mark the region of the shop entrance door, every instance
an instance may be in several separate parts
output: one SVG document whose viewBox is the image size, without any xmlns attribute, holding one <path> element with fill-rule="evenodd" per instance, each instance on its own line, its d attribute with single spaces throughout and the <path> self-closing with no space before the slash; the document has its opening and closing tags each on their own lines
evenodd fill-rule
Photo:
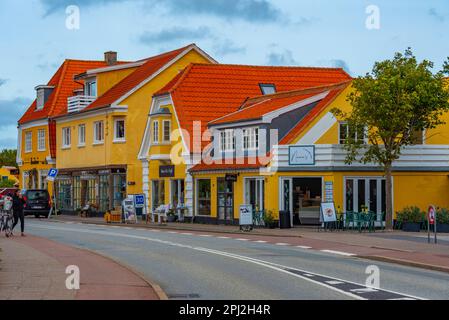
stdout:
<svg viewBox="0 0 449 320">
<path fill-rule="evenodd" d="M 293 211 L 292 190 L 293 189 L 292 182 L 293 178 L 280 178 L 279 185 L 279 202 L 280 206 L 279 207 L 280 211 L 288 211 L 290 212 L 290 216 L 291 226 L 293 226 Z"/>
<path fill-rule="evenodd" d="M 256 178 L 245 178 L 245 204 L 251 204 L 254 211 L 262 211 L 264 208 L 264 179 Z"/>
<path fill-rule="evenodd" d="M 218 208 L 218 220 L 223 222 L 226 224 L 232 224 L 234 207 L 234 201 L 233 182 L 227 181 L 223 178 L 217 179 L 218 188 L 217 192 Z"/>
</svg>

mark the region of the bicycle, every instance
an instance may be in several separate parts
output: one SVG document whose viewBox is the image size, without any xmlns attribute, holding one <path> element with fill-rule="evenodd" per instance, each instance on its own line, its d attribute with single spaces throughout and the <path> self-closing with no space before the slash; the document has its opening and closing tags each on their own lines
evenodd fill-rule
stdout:
<svg viewBox="0 0 449 320">
<path fill-rule="evenodd" d="M 0 232 L 5 232 L 6 237 L 9 237 L 13 235 L 12 229 L 13 227 L 13 216 L 12 211 L 9 210 L 9 211 L 2 210 L 0 213 Z"/>
</svg>

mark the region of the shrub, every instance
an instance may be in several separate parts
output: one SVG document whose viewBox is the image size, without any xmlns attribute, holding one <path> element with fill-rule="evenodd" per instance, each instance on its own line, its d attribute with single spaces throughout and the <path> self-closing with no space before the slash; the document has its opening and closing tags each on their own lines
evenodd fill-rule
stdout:
<svg viewBox="0 0 449 320">
<path fill-rule="evenodd" d="M 437 217 L 437 224 L 449 224 L 449 209 L 443 208 L 438 208 L 436 213 Z"/>
<path fill-rule="evenodd" d="M 274 222 L 274 216 L 272 211 L 270 210 L 269 210 L 265 212 L 263 218 L 265 225 L 268 226 Z"/>
<path fill-rule="evenodd" d="M 411 206 L 405 208 L 398 212 L 397 213 L 397 220 L 400 222 L 404 223 L 408 222 L 413 223 L 419 223 L 423 221 L 425 217 L 425 212 L 424 212 L 419 208 L 415 206 Z"/>
</svg>

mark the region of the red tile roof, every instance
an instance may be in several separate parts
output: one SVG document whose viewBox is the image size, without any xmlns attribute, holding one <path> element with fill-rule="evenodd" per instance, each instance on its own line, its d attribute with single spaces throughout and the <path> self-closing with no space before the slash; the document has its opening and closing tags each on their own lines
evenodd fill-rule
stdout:
<svg viewBox="0 0 449 320">
<path fill-rule="evenodd" d="M 340 88 L 348 83 L 343 81 L 343 83 L 327 85 L 304 89 L 284 92 L 268 95 L 260 96 L 248 99 L 240 108 L 239 110 L 209 122 L 210 126 L 214 125 L 237 122 L 241 121 L 258 120 L 262 118 L 266 114 L 271 112 L 291 105 L 300 102 L 324 92 Z"/>
<path fill-rule="evenodd" d="M 189 48 L 195 46 L 192 44 L 187 46 L 168 52 L 146 59 L 146 62 L 125 78 L 107 91 L 101 96 L 88 106 L 81 112 L 104 107 L 108 107 L 148 78 L 153 75 L 165 65 Z"/>
<path fill-rule="evenodd" d="M 277 92 L 296 90 L 318 86 L 338 83 L 352 79 L 342 68 L 285 67 L 259 66 L 212 64 L 191 64 L 184 71 L 154 95 L 171 94 L 181 127 L 189 132 L 193 138 L 193 121 L 200 121 L 203 132 L 209 122 L 237 110 L 247 98 L 261 95 L 259 84 L 275 84 Z M 188 144 L 189 139 L 185 137 Z M 205 141 L 203 146 L 209 142 Z"/>
</svg>

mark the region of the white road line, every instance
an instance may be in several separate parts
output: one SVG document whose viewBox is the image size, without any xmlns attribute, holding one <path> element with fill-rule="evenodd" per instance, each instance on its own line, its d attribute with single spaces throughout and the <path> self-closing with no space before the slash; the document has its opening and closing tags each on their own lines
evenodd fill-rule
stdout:
<svg viewBox="0 0 449 320">
<path fill-rule="evenodd" d="M 276 245 L 281 246 L 288 246 L 291 244 L 285 243 L 276 243 Z"/>
<path fill-rule="evenodd" d="M 230 237 L 224 236 L 219 236 L 216 238 L 223 239 L 230 239 Z"/>
<path fill-rule="evenodd" d="M 329 250 L 319 250 L 322 252 L 335 254 L 345 256 L 355 256 L 355 254 L 341 251 Z"/>
<path fill-rule="evenodd" d="M 249 241 L 249 239 L 241 238 L 237 238 L 234 240 L 243 241 Z"/>
<path fill-rule="evenodd" d="M 179 233 L 182 235 L 194 235 L 191 233 Z"/>
<path fill-rule="evenodd" d="M 202 237 L 212 237 L 212 235 L 204 234 L 202 234 L 198 236 Z"/>
<path fill-rule="evenodd" d="M 135 235 L 96 230 L 70 228 L 35 225 L 30 225 L 32 227 L 51 230 L 76 232 L 109 236 L 122 237 L 149 241 L 177 247 L 188 248 L 196 251 L 205 252 L 217 255 L 224 256 L 238 260 L 249 262 L 299 278 L 306 280 L 351 297 L 360 300 L 367 300 L 361 296 L 345 291 L 329 285 L 328 284 L 311 279 L 306 275 L 319 276 L 329 278 L 351 284 L 362 286 L 366 285 L 316 273 L 312 274 L 304 270 L 254 258 L 206 248 L 202 247 L 196 247 L 159 239 Z M 383 291 L 396 294 L 406 297 L 421 300 L 426 300 L 426 299 L 406 294 L 384 289 L 379 289 Z M 303 273 L 303 276 L 289 271 L 292 270 Z"/>
<path fill-rule="evenodd" d="M 365 288 L 361 288 L 353 289 L 349 290 L 352 292 L 359 293 L 363 293 L 378 292 L 379 290 L 372 288 L 367 287 Z"/>
<path fill-rule="evenodd" d="M 345 282 L 334 280 L 330 280 L 328 281 L 324 281 L 327 283 L 331 285 L 335 285 L 342 284 Z"/>
<path fill-rule="evenodd" d="M 314 275 L 310 274 L 303 274 L 304 276 L 309 277 L 314 277 Z"/>
<path fill-rule="evenodd" d="M 260 243 L 267 243 L 267 241 L 263 240 L 258 240 L 253 242 Z"/>
<path fill-rule="evenodd" d="M 173 231 L 168 231 L 168 233 L 172 234 L 176 234 L 179 232 Z"/>
<path fill-rule="evenodd" d="M 311 249 L 313 248 L 309 246 L 305 246 L 300 245 L 296 246 L 297 248 L 306 249 Z"/>
</svg>

